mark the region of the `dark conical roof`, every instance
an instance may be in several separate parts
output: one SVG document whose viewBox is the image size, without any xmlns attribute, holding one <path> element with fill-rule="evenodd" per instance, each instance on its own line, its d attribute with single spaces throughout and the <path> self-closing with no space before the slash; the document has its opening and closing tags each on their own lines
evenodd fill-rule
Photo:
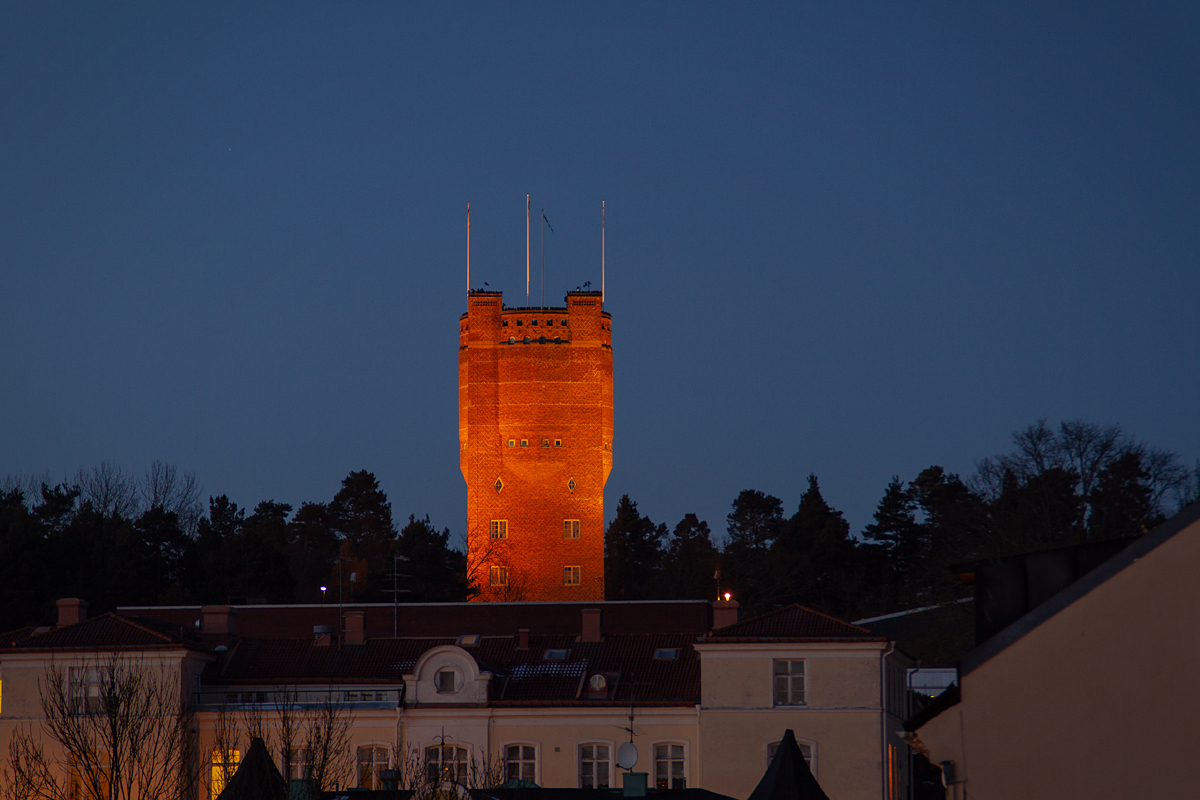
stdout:
<svg viewBox="0 0 1200 800">
<path fill-rule="evenodd" d="M 254 738 L 246 755 L 217 800 L 287 800 L 288 792 L 287 784 L 274 762 L 262 739 Z"/>
<path fill-rule="evenodd" d="M 763 777 L 747 800 L 829 800 L 811 772 L 799 748 L 792 730 L 787 729 L 772 761 Z"/>
</svg>

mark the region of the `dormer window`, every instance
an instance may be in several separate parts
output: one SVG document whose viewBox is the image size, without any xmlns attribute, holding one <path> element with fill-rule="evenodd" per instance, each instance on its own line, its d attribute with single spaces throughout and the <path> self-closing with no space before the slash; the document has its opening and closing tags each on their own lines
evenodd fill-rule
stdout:
<svg viewBox="0 0 1200 800">
<path fill-rule="evenodd" d="M 543 659 L 548 661 L 555 660 L 567 660 L 570 651 L 566 649 L 548 649 L 544 651 Z"/>
</svg>

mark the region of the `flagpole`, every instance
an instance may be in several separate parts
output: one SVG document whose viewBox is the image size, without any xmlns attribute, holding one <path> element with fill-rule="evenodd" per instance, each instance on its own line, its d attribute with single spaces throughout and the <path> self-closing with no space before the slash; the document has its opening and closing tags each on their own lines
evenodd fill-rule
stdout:
<svg viewBox="0 0 1200 800">
<path fill-rule="evenodd" d="M 470 204 L 468 200 L 467 207 L 467 218 L 466 241 L 466 270 L 467 292 L 470 293 Z"/>
<path fill-rule="evenodd" d="M 541 209 L 542 220 L 540 228 L 541 236 L 541 294 L 540 307 L 544 307 L 544 236 L 546 220 L 545 218 L 544 209 Z"/>
<path fill-rule="evenodd" d="M 527 236 L 526 261 L 526 279 L 527 301 L 527 307 L 529 304 L 530 250 L 530 233 L 529 229 L 530 215 L 530 201 L 529 194 L 527 194 L 527 228 L 526 232 Z"/>
<path fill-rule="evenodd" d="M 602 199 L 602 306 L 605 298 L 605 201 Z"/>
</svg>

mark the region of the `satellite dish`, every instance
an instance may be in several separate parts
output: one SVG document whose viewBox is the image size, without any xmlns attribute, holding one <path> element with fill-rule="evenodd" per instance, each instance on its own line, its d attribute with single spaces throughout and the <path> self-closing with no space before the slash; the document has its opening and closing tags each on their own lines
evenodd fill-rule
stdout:
<svg viewBox="0 0 1200 800">
<path fill-rule="evenodd" d="M 638 754 L 637 747 L 631 742 L 621 744 L 617 751 L 617 762 L 620 767 L 627 770 L 631 770 L 636 765 L 638 758 Z"/>
</svg>

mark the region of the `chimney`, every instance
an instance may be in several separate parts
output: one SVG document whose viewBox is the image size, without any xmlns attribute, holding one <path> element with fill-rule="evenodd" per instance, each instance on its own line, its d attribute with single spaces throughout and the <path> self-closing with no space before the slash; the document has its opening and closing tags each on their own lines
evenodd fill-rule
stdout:
<svg viewBox="0 0 1200 800">
<path fill-rule="evenodd" d="M 228 605 L 211 605 L 202 607 L 201 611 L 203 620 L 202 627 L 203 634 L 207 637 L 230 639 L 235 635 L 235 618 L 236 612 L 234 608 Z"/>
<path fill-rule="evenodd" d="M 313 629 L 315 645 L 319 647 L 327 647 L 331 645 L 332 639 L 333 626 L 325 625 L 315 625 Z"/>
<path fill-rule="evenodd" d="M 601 641 L 601 609 L 597 608 L 586 608 L 582 610 L 582 633 L 580 641 L 585 643 Z"/>
<path fill-rule="evenodd" d="M 525 650 L 529 649 L 529 629 L 525 628 L 520 628 L 518 634 L 518 649 Z"/>
<path fill-rule="evenodd" d="M 736 601 L 729 599 L 719 600 L 713 602 L 713 629 L 716 630 L 737 623 L 739 605 Z"/>
<path fill-rule="evenodd" d="M 59 627 L 76 624 L 86 620 L 88 604 L 86 600 L 75 598 L 64 598 L 57 601 L 58 616 L 57 625 Z"/>
<path fill-rule="evenodd" d="M 344 641 L 346 645 L 361 645 L 365 643 L 364 618 L 366 612 L 360 611 L 352 611 L 345 614 L 345 622 L 346 628 L 344 636 Z"/>
</svg>

